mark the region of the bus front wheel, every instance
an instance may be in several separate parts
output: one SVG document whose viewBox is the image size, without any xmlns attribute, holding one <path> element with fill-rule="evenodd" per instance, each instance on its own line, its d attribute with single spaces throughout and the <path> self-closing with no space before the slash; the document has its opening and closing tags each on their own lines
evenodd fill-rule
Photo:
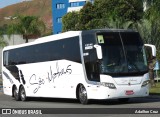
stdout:
<svg viewBox="0 0 160 117">
<path fill-rule="evenodd" d="M 25 90 L 23 86 L 21 86 L 20 89 L 20 98 L 22 101 L 26 101 L 27 99 Z"/>
<path fill-rule="evenodd" d="M 79 88 L 79 100 L 81 104 L 87 104 L 88 103 L 87 92 L 84 86 L 81 84 Z"/>
</svg>

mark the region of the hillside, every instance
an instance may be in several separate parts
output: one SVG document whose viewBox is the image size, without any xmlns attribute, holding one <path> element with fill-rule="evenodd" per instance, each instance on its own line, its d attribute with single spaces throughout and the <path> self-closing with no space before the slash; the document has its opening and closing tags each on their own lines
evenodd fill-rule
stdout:
<svg viewBox="0 0 160 117">
<path fill-rule="evenodd" d="M 53 0 L 34 0 L 30 1 L 25 1 L 15 4 L 5 7 L 1 9 L 0 10 L 0 26 L 7 25 L 12 22 L 11 21 L 9 18 L 10 17 L 12 17 L 16 15 L 32 15 L 40 17 L 45 23 L 47 28 L 47 32 L 50 32 L 52 28 L 52 16 L 51 1 Z"/>
</svg>

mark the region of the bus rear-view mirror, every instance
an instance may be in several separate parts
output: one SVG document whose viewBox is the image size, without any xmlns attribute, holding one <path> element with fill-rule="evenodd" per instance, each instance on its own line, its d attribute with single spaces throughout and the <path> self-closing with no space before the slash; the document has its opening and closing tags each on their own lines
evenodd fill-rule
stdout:
<svg viewBox="0 0 160 117">
<path fill-rule="evenodd" d="M 146 48 L 149 53 L 150 54 L 154 57 L 156 57 L 156 47 L 154 45 L 148 44 L 144 44 Z"/>
<path fill-rule="evenodd" d="M 96 48 L 96 51 L 98 59 L 102 59 L 102 50 L 101 46 L 96 44 L 96 45 L 93 46 Z"/>
</svg>

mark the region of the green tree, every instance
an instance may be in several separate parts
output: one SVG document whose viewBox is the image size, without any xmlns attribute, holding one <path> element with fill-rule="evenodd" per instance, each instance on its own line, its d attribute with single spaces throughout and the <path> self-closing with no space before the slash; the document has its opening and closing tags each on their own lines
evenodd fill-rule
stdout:
<svg viewBox="0 0 160 117">
<path fill-rule="evenodd" d="M 0 27 L 0 31 L 1 33 L 6 34 L 7 33 L 7 29 L 8 25 L 6 24 L 5 24 Z"/>
<path fill-rule="evenodd" d="M 29 38 L 31 35 L 34 36 L 32 35 L 37 36 L 41 36 L 44 31 L 45 33 L 45 26 L 44 22 L 39 19 L 38 17 L 34 16 L 18 16 L 16 21 L 8 27 L 8 33 L 9 35 L 14 34 L 19 34 L 23 35 L 23 37 L 26 41 L 27 44 Z"/>
<path fill-rule="evenodd" d="M 78 17 L 79 13 L 77 12 L 71 12 L 67 13 L 64 17 L 63 15 L 62 22 L 63 26 L 62 31 L 65 32 L 63 31 L 77 30 L 78 29 L 77 25 L 78 21 Z"/>
<path fill-rule="evenodd" d="M 91 2 L 87 2 L 80 11 L 79 13 L 78 26 L 79 30 L 84 30 L 91 29 L 86 25 L 89 25 L 87 24 L 95 18 L 94 15 L 94 7 Z"/>
<path fill-rule="evenodd" d="M 131 28 L 131 27 L 134 22 L 132 21 L 126 21 L 122 18 L 114 18 L 111 16 L 110 18 L 109 16 L 108 23 L 108 28 L 121 29 L 126 29 Z"/>
<path fill-rule="evenodd" d="M 0 29 L 0 47 L 5 47 L 7 44 L 6 40 L 5 42 L 3 35 L 3 33 Z"/>
<path fill-rule="evenodd" d="M 143 2 L 140 0 L 119 0 L 119 2 L 118 6 L 115 7 L 117 8 L 115 8 L 117 12 L 119 17 L 123 17 L 125 20 L 134 21 L 139 21 L 143 16 Z"/>
<path fill-rule="evenodd" d="M 158 0 L 143 0 L 146 1 L 149 7 L 148 6 L 148 10 L 147 8 L 144 15 L 144 18 L 143 18 L 141 23 L 140 24 L 143 28 L 148 30 L 149 31 L 144 31 L 149 35 L 151 36 L 147 36 L 149 37 L 144 39 L 147 40 L 148 43 L 151 43 L 156 45 L 158 49 L 159 47 L 160 49 L 159 45 L 160 41 L 159 42 L 160 38 L 160 20 L 159 22 L 160 16 L 160 1 Z M 146 33 L 145 35 L 147 35 Z"/>
<path fill-rule="evenodd" d="M 84 6 L 79 12 L 78 17 L 78 22 L 74 25 L 77 26 L 76 31 L 77 29 L 82 30 L 86 30 L 98 28 L 126 28 L 130 26 L 129 24 L 132 24 L 129 22 L 136 22 L 140 20 L 143 16 L 143 2 L 139 0 L 118 0 L 120 1 L 114 0 L 95 0 L 93 4 L 89 2 L 87 2 Z M 63 20 L 66 21 L 64 27 L 66 24 L 70 24 L 70 20 L 68 20 L 65 16 Z M 70 15 L 71 16 L 70 19 L 74 18 Z M 73 25 L 70 26 L 74 27 Z M 67 30 L 66 28 L 65 30 Z"/>
<path fill-rule="evenodd" d="M 122 19 L 122 18 L 127 21 L 135 21 L 140 20 L 143 16 L 143 2 L 140 0 L 117 0 L 119 1 L 115 0 L 95 0 L 95 3 L 94 3 L 96 18 L 110 17 L 111 15 L 114 18 L 118 18 Z"/>
<path fill-rule="evenodd" d="M 154 3 L 158 0 L 142 0 L 144 4 L 145 5 L 143 6 L 147 8 L 145 10 L 149 8 L 154 4 L 152 3 Z"/>
<path fill-rule="evenodd" d="M 144 14 L 145 18 L 146 18 L 150 20 L 155 20 L 153 21 L 158 20 L 159 20 L 160 16 L 160 1 L 158 0 L 154 0 L 154 3 L 153 1 L 151 5 L 150 3 L 150 7 L 145 11 L 145 16 Z"/>
<path fill-rule="evenodd" d="M 108 18 L 106 17 L 112 16 L 116 14 L 115 8 L 117 5 L 119 1 L 115 0 L 95 0 L 94 4 L 95 14 L 94 12 L 96 19 Z"/>
</svg>

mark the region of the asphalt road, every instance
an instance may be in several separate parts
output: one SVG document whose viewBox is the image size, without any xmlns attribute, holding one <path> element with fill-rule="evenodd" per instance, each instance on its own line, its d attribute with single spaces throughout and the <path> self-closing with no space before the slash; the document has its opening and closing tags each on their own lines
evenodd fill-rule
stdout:
<svg viewBox="0 0 160 117">
<path fill-rule="evenodd" d="M 160 97 L 153 97 L 155 96 L 144 98 L 132 98 L 129 102 L 125 103 L 121 103 L 116 100 L 112 100 L 98 101 L 93 100 L 87 105 L 83 105 L 79 103 L 79 101 L 71 99 L 64 99 L 46 98 L 31 98 L 27 101 L 25 102 L 19 101 L 15 101 L 14 98 L 4 95 L 1 91 L 0 96 L 0 108 L 8 108 L 6 109 L 15 108 L 33 108 L 38 109 L 47 108 L 51 111 L 55 112 L 57 108 L 59 108 L 63 110 L 66 109 L 70 109 L 74 111 L 74 109 L 78 108 L 83 109 L 83 112 L 86 109 L 93 109 L 97 108 L 102 109 L 111 109 L 109 108 L 117 109 L 130 108 L 141 109 L 139 110 L 146 108 L 155 109 L 155 108 L 159 109 L 160 108 Z M 126 114 L 124 115 L 120 114 L 118 115 L 114 113 L 112 114 L 102 114 L 98 115 L 92 114 L 87 115 L 77 114 L 76 115 L 72 114 L 67 115 L 63 114 L 63 111 L 60 111 L 60 113 L 52 115 L 54 117 L 77 117 L 85 116 L 88 117 L 106 117 L 104 116 L 115 117 L 119 116 L 126 117 L 130 117 L 135 116 L 135 114 Z M 151 117 L 151 116 L 155 117 L 159 117 L 160 115 L 160 112 L 158 112 L 159 114 L 136 114 L 136 116 L 145 117 Z M 48 116 L 52 116 L 47 114 L 48 115 L 40 115 L 46 117 Z M 23 116 L 21 115 L 11 115 L 14 116 Z M 27 117 L 28 117 L 28 115 L 22 115 Z M 3 115 L 5 117 L 9 115 Z M 33 116 L 34 115 L 29 115 L 29 116 Z M 94 109 L 93 111 L 95 111 Z M 126 111 L 128 111 L 127 109 Z M 0 116 L 1 117 L 1 114 Z"/>
</svg>

